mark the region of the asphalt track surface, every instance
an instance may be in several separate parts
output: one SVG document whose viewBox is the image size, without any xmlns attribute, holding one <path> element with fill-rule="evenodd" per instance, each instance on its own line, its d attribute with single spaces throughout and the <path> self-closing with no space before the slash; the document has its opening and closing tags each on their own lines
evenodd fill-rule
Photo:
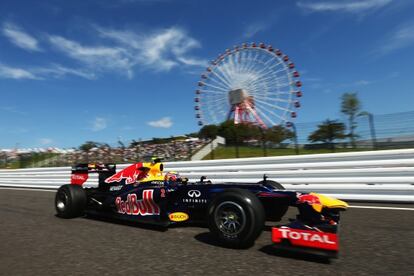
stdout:
<svg viewBox="0 0 414 276">
<path fill-rule="evenodd" d="M 342 215 L 340 255 L 338 259 L 330 260 L 312 255 L 283 252 L 279 252 L 270 246 L 270 230 L 265 230 L 252 248 L 245 250 L 237 250 L 220 247 L 211 239 L 207 228 L 193 226 L 171 228 L 166 231 L 160 229 L 87 218 L 61 219 L 55 216 L 53 192 L 12 190 L 0 189 L 0 275 L 178 275 L 376 275 L 414 275 L 414 205 L 402 205 L 370 204 L 378 206 L 389 206 L 407 208 L 412 210 L 363 209 L 351 208 Z M 295 216 L 295 210 L 291 208 L 286 217 Z M 370 206 L 360 203 L 355 205 Z"/>
</svg>

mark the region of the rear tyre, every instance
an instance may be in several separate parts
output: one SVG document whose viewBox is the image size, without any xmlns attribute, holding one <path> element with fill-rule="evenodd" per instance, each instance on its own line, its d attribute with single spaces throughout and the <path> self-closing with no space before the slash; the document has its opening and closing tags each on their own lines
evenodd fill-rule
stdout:
<svg viewBox="0 0 414 276">
<path fill-rule="evenodd" d="M 56 211 L 58 216 L 64 218 L 72 218 L 80 216 L 84 213 L 85 207 L 86 207 L 87 199 L 86 193 L 82 187 L 77 185 L 71 185 L 67 184 L 60 187 L 57 192 L 55 198 L 55 205 Z"/>
<path fill-rule="evenodd" d="M 247 248 L 253 245 L 258 236 L 260 235 L 264 227 L 265 219 L 265 211 L 259 199 L 253 194 L 251 192 L 239 189 L 229 189 L 229 190 L 219 195 L 213 200 L 208 209 L 208 222 L 209 228 L 214 237 L 223 245 L 227 247 L 238 248 Z"/>
</svg>

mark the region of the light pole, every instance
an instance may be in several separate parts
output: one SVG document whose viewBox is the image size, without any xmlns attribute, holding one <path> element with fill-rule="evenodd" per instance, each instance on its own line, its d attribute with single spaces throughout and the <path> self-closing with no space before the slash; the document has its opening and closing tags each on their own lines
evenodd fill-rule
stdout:
<svg viewBox="0 0 414 276">
<path fill-rule="evenodd" d="M 294 133 L 294 137 L 292 138 L 294 138 L 295 148 L 295 152 L 298 156 L 299 154 L 299 149 L 297 135 L 297 130 L 295 124 L 292 122 L 287 122 L 286 125 L 288 128 L 292 128 Z"/>
<path fill-rule="evenodd" d="M 374 122 L 374 118 L 373 114 L 366 111 L 364 111 L 360 113 L 359 112 L 358 116 L 367 116 L 368 118 L 369 125 L 371 138 L 373 150 L 374 148 L 374 151 L 377 147 L 376 135 Z"/>
</svg>

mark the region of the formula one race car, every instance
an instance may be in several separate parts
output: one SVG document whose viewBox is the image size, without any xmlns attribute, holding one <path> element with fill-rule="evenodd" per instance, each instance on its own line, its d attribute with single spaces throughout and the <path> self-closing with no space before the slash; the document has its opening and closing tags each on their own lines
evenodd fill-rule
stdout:
<svg viewBox="0 0 414 276">
<path fill-rule="evenodd" d="M 167 226 L 173 224 L 192 222 L 205 222 L 216 239 L 226 246 L 244 248 L 252 246 L 264 228 L 265 221 L 279 221 L 285 214 L 289 206 L 295 206 L 300 211 L 296 219 L 285 225 L 272 228 L 272 240 L 275 246 L 309 249 L 317 249 L 335 256 L 338 250 L 337 230 L 339 221 L 339 212 L 348 208 L 345 202 L 315 193 L 306 193 L 284 190 L 283 186 L 276 182 L 265 179 L 257 183 L 221 183 L 213 184 L 202 176 L 199 182 L 190 183 L 187 179 L 174 172 L 163 173 L 163 164 L 158 160 L 146 163 L 136 163 L 116 173 L 116 166 L 112 164 L 80 164 L 72 168 L 71 184 L 61 186 L 56 193 L 55 206 L 58 216 L 65 218 L 71 218 L 83 215 L 96 215 L 125 220 Z M 94 188 L 83 187 L 90 173 L 98 173 L 98 187 Z"/>
</svg>

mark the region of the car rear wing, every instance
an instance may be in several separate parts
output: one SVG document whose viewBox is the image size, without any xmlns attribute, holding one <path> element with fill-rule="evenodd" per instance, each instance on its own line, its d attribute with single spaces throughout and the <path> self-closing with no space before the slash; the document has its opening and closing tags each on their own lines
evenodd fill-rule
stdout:
<svg viewBox="0 0 414 276">
<path fill-rule="evenodd" d="M 105 179 L 112 175 L 116 173 L 116 165 L 112 163 L 103 164 L 101 163 L 81 163 L 83 164 L 78 164 L 72 167 L 71 172 L 71 184 L 76 185 L 83 185 L 87 181 L 89 177 L 89 173 L 98 173 L 99 183 L 103 183 Z"/>
</svg>

